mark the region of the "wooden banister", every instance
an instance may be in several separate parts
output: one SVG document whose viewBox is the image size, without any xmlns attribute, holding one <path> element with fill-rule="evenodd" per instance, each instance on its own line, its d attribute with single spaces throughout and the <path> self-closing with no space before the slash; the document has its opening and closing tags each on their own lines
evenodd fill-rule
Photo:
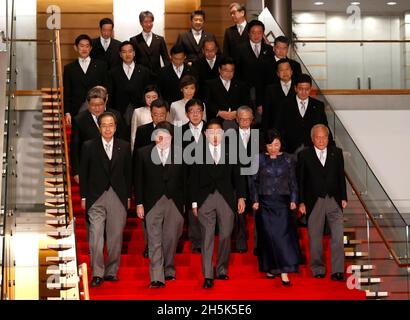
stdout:
<svg viewBox="0 0 410 320">
<path fill-rule="evenodd" d="M 82 263 L 80 269 L 81 274 L 84 293 L 84 300 L 90 300 L 89 290 L 88 283 L 88 274 L 87 265 L 86 263 Z"/>
<path fill-rule="evenodd" d="M 71 222 L 73 219 L 73 215 L 72 196 L 71 189 L 70 166 L 70 161 L 69 157 L 67 137 L 66 122 L 64 111 L 63 81 L 62 63 L 61 56 L 60 34 L 58 29 L 54 29 L 55 43 L 55 48 L 56 52 L 55 54 L 57 65 L 58 88 L 58 92 L 60 97 L 60 113 L 62 124 L 62 129 L 64 144 L 64 148 L 66 168 L 67 193 L 68 198 L 67 201 L 68 205 L 69 221 Z"/>
<path fill-rule="evenodd" d="M 353 181 L 347 173 L 345 173 L 346 178 L 348 181 L 359 200 L 368 217 L 372 223 L 375 227 L 378 233 L 390 254 L 397 265 L 401 268 L 410 267 L 410 263 L 401 263 L 399 257 L 387 239 L 380 227 L 377 221 L 373 215 L 368 208 L 366 204 L 362 198 L 359 191 L 356 187 Z"/>
</svg>

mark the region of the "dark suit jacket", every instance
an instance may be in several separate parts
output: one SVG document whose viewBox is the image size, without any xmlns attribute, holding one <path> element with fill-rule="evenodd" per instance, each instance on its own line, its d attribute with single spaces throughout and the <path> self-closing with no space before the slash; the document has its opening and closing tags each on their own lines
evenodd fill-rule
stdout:
<svg viewBox="0 0 410 320">
<path fill-rule="evenodd" d="M 237 164 L 228 164 L 229 154 L 227 150 L 222 148 L 222 154 L 225 158 L 225 163 L 221 163 L 222 159 L 218 164 L 207 164 L 207 159 L 212 160 L 208 145 L 208 141 L 204 141 L 204 155 L 203 164 L 195 164 L 191 167 L 190 174 L 190 182 L 191 198 L 192 202 L 197 202 L 199 209 L 210 194 L 217 190 L 223 197 L 227 203 L 232 209 L 235 214 L 237 211 L 237 198 L 245 198 L 245 178 L 240 175 L 240 166 Z"/>
<path fill-rule="evenodd" d="M 204 56 L 198 60 L 193 63 L 193 68 L 198 82 L 198 86 L 196 94 L 203 102 L 205 98 L 206 81 L 220 77 L 219 76 L 219 68 L 221 56 L 216 55 L 216 59 L 214 65 L 212 69 L 210 68 L 209 64 Z"/>
<path fill-rule="evenodd" d="M 64 73 L 63 77 L 64 89 L 64 113 L 70 113 L 72 117 L 77 114 L 82 104 L 85 102 L 88 91 L 95 86 L 100 85 L 106 87 L 107 85 L 107 66 L 105 62 L 97 59 L 92 59 L 85 75 L 79 63 L 78 58 L 71 63 L 64 66 Z"/>
<path fill-rule="evenodd" d="M 249 38 L 248 33 L 245 29 L 242 33 L 242 35 L 240 35 L 235 24 L 225 30 L 224 37 L 223 55 L 232 57 L 236 62 L 237 60 L 240 45 L 243 43 L 249 42 Z"/>
<path fill-rule="evenodd" d="M 284 150 L 290 153 L 294 153 L 303 143 L 306 146 L 312 146 L 312 144 L 310 132 L 312 127 L 317 124 L 323 124 L 328 126 L 328 123 L 324 108 L 324 103 L 309 96 L 309 102 L 304 117 L 301 116 L 298 107 L 296 97 L 291 98 L 293 99 L 285 99 L 281 106 L 276 119 L 275 127 L 280 131 L 284 145 Z M 331 132 L 329 138 L 329 144 L 334 144 Z"/>
<path fill-rule="evenodd" d="M 197 44 L 191 29 L 189 31 L 185 32 L 179 34 L 176 43 L 177 45 L 181 45 L 183 47 L 186 54 L 186 61 L 193 62 L 201 58 L 203 55 L 202 49 L 205 39 L 213 40 L 217 43 L 216 39 L 214 35 L 203 30 L 201 36 L 199 43 Z"/>
<path fill-rule="evenodd" d="M 249 41 L 246 41 L 240 45 L 238 49 L 237 64 L 235 74 L 237 78 L 243 81 L 247 85 L 249 89 L 255 87 L 255 92 L 254 97 L 251 95 L 250 99 L 256 102 L 254 107 L 262 105 L 264 97 L 264 88 L 266 84 L 264 76 L 266 65 L 269 65 L 274 59 L 273 47 L 263 42 L 261 45 L 261 50 L 258 59 L 255 55 Z"/>
<path fill-rule="evenodd" d="M 297 173 L 299 188 L 299 199 L 300 203 L 305 203 L 307 214 L 310 214 L 318 198 L 327 196 L 334 197 L 339 206 L 341 207 L 341 200 L 347 200 L 346 187 L 344 168 L 344 162 L 342 150 L 334 146 L 327 146 L 327 156 L 324 168 L 316 155 L 314 147 L 310 147 L 302 151 L 298 154 Z"/>
<path fill-rule="evenodd" d="M 266 130 L 274 127 L 276 118 L 281 104 L 283 103 L 284 99 L 293 99 L 296 95 L 294 87 L 294 83 L 293 80 L 289 89 L 288 95 L 285 95 L 280 82 L 279 77 L 276 81 L 271 84 L 266 86 L 265 93 L 265 97 L 263 105 L 262 124 L 262 128 Z"/>
<path fill-rule="evenodd" d="M 177 147 L 174 149 L 172 145 L 165 167 L 161 164 L 157 150 L 155 145 L 151 145 L 138 149 L 137 154 L 135 176 L 135 193 L 136 205 L 143 204 L 145 213 L 146 214 L 150 211 L 157 201 L 164 195 L 173 200 L 182 215 L 183 211 L 185 189 L 185 166 L 181 161 L 176 165 L 173 152 L 179 153 L 182 158 L 182 149 Z M 160 164 L 155 164 L 154 161 Z"/>
<path fill-rule="evenodd" d="M 115 66 L 121 64 L 122 61 L 119 54 L 119 49 L 121 42 L 115 39 L 111 38 L 110 44 L 106 52 L 101 43 L 100 37 L 92 40 L 92 49 L 90 55 L 91 58 L 102 60 L 106 62 L 108 70 L 112 69 Z"/>
<path fill-rule="evenodd" d="M 91 113 L 87 110 L 81 112 L 75 116 L 72 120 L 72 129 L 70 145 L 70 154 L 72 170 L 72 175 L 76 175 L 79 174 L 80 168 L 80 163 L 82 146 L 85 141 L 99 137 L 100 137 L 100 133 L 99 129 L 94 121 Z M 115 135 L 116 138 L 125 139 L 125 131 L 124 124 L 120 115 L 116 110 L 108 109 L 106 110 L 115 114 L 117 118 L 117 129 Z"/>
<path fill-rule="evenodd" d="M 130 81 L 124 71 L 122 64 L 113 68 L 109 73 L 109 90 L 111 103 L 110 106 L 114 109 L 118 110 L 123 116 L 129 104 L 135 107 L 140 107 L 146 104 L 144 100 L 143 102 L 144 87 L 151 83 L 151 74 L 148 69 L 141 65 L 135 64 L 135 66 Z"/>
<path fill-rule="evenodd" d="M 154 126 L 152 122 L 146 124 L 139 127 L 135 137 L 134 146 L 133 150 L 135 154 L 136 150 L 140 148 L 148 145 L 154 143 L 151 139 L 152 134 L 154 130 Z"/>
<path fill-rule="evenodd" d="M 166 65 L 169 64 L 170 60 L 167 49 L 165 41 L 163 37 L 153 33 L 152 38 L 151 45 L 148 47 L 141 32 L 140 34 L 130 38 L 130 41 L 134 46 L 136 53 L 135 58 L 135 62 L 144 66 L 151 70 L 151 71 L 156 77 L 161 69 L 160 58 L 161 56 L 165 66 Z"/>
<path fill-rule="evenodd" d="M 172 62 L 170 64 L 162 68 L 159 74 L 157 83 L 162 97 L 164 99 L 170 104 L 175 101 L 182 99 L 182 94 L 179 88 L 180 79 L 184 76 L 189 74 L 195 76 L 195 73 L 192 68 L 185 63 L 184 64 L 183 73 L 179 79 L 173 68 Z"/>
<path fill-rule="evenodd" d="M 272 60 L 268 61 L 266 66 L 264 69 L 265 71 L 264 76 L 265 80 L 264 80 L 266 84 L 270 84 L 280 79 L 278 78 L 277 73 L 277 63 L 275 58 Z M 292 59 L 288 58 L 287 58 L 289 61 L 293 72 L 292 76 L 292 80 L 294 84 L 298 78 L 301 73 L 302 75 L 302 71 L 300 63 Z"/>
<path fill-rule="evenodd" d="M 240 106 L 249 104 L 249 91 L 244 83 L 235 79 L 231 80 L 229 91 L 226 90 L 221 80 L 218 76 L 218 78 L 206 81 L 206 85 L 205 102 L 206 106 L 207 118 L 209 120 L 215 118 L 219 110 L 228 111 L 229 107 L 232 111 L 237 110 Z"/>
<path fill-rule="evenodd" d="M 80 189 L 81 197 L 86 199 L 87 211 L 97 199 L 111 186 L 121 201 L 125 208 L 127 208 L 127 199 L 131 197 L 131 182 L 132 178 L 131 167 L 130 146 L 128 142 L 120 139 L 114 138 L 112 157 L 111 162 L 107 156 L 100 136 L 96 138 L 83 143 L 80 173 Z"/>
</svg>

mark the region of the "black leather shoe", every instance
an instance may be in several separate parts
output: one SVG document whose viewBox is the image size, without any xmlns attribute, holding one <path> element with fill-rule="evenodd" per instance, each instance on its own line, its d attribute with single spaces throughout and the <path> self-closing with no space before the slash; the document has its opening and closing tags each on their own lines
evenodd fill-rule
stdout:
<svg viewBox="0 0 410 320">
<path fill-rule="evenodd" d="M 325 277 L 325 274 L 317 274 L 313 276 L 315 277 L 313 278 L 316 278 L 321 279 Z"/>
<path fill-rule="evenodd" d="M 176 278 L 175 276 L 165 276 L 165 280 L 169 281 L 173 281 L 177 279 Z"/>
<path fill-rule="evenodd" d="M 213 279 L 205 278 L 205 280 L 203 286 L 204 289 L 209 289 L 213 287 L 214 283 Z"/>
<path fill-rule="evenodd" d="M 335 273 L 331 275 L 331 280 L 336 281 L 344 281 L 346 280 L 343 273 Z"/>
<path fill-rule="evenodd" d="M 229 280 L 229 276 L 224 274 L 220 274 L 222 275 L 218 275 L 216 278 L 216 279 L 221 280 Z"/>
<path fill-rule="evenodd" d="M 158 281 L 152 281 L 149 286 L 149 288 L 160 288 L 165 286 L 166 285 L 162 282 Z"/>
<path fill-rule="evenodd" d="M 106 275 L 108 276 L 104 276 L 104 281 L 116 282 L 120 280 L 119 279 L 117 276 L 111 275 Z"/>
<path fill-rule="evenodd" d="M 291 285 L 291 281 L 290 280 L 286 281 L 282 280 L 281 279 L 282 285 L 286 286 L 290 286 Z"/>
<path fill-rule="evenodd" d="M 275 279 L 276 276 L 275 275 L 268 272 L 267 274 L 266 272 L 266 278 L 269 279 Z"/>
<path fill-rule="evenodd" d="M 93 277 L 91 283 L 90 282 L 90 287 L 98 287 L 102 285 L 104 281 L 103 278 L 99 277 Z"/>
<path fill-rule="evenodd" d="M 196 254 L 200 254 L 201 252 L 201 248 L 193 248 L 192 251 L 192 253 Z"/>
<path fill-rule="evenodd" d="M 148 246 L 145 246 L 145 248 L 142 254 L 142 255 L 144 258 L 148 258 L 149 257 L 148 250 Z"/>
</svg>

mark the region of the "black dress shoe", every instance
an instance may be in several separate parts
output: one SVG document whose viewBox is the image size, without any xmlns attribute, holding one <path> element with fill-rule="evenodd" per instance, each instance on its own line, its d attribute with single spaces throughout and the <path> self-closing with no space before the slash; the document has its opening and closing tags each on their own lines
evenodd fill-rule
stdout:
<svg viewBox="0 0 410 320">
<path fill-rule="evenodd" d="M 90 282 L 90 287 L 98 287 L 102 285 L 104 281 L 103 278 L 99 277 L 93 277 L 91 283 Z"/>
<path fill-rule="evenodd" d="M 282 284 L 282 285 L 286 286 L 290 286 L 291 285 L 291 281 L 290 280 L 288 281 L 281 280 Z"/>
<path fill-rule="evenodd" d="M 200 254 L 201 252 L 201 248 L 193 248 L 192 251 L 192 253 L 196 254 Z"/>
<path fill-rule="evenodd" d="M 163 282 L 159 281 L 152 281 L 149 286 L 149 288 L 160 288 L 165 286 L 165 284 Z"/>
<path fill-rule="evenodd" d="M 229 276 L 224 274 L 220 274 L 222 275 L 218 275 L 216 278 L 216 279 L 221 280 L 229 280 Z"/>
<path fill-rule="evenodd" d="M 145 248 L 142 254 L 142 255 L 144 258 L 148 258 L 149 257 L 148 250 L 148 246 L 145 246 Z"/>
<path fill-rule="evenodd" d="M 317 274 L 313 276 L 315 277 L 313 278 L 316 278 L 321 279 L 325 277 L 325 274 Z"/>
<path fill-rule="evenodd" d="M 177 279 L 176 278 L 175 276 L 165 276 L 165 280 L 169 281 L 173 281 Z"/>
<path fill-rule="evenodd" d="M 276 276 L 275 275 L 268 272 L 267 274 L 266 272 L 266 278 L 269 279 L 275 279 Z"/>
<path fill-rule="evenodd" d="M 336 281 L 344 281 L 346 280 L 343 273 L 335 273 L 331 275 L 331 280 Z"/>
<path fill-rule="evenodd" d="M 208 289 L 213 287 L 214 283 L 213 279 L 205 278 L 205 280 L 203 286 L 204 289 Z"/>
<path fill-rule="evenodd" d="M 106 275 L 108 276 L 104 276 L 104 281 L 116 282 L 120 280 L 119 279 L 117 276 L 111 275 Z"/>
</svg>

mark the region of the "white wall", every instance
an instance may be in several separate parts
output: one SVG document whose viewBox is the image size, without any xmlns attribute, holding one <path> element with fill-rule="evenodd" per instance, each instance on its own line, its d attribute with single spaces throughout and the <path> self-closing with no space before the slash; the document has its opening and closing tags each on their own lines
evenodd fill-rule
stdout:
<svg viewBox="0 0 410 320">
<path fill-rule="evenodd" d="M 141 32 L 142 30 L 139 21 L 139 13 L 142 11 L 151 11 L 154 16 L 154 23 L 153 32 L 160 35 L 164 36 L 164 26 L 165 0 L 135 1 L 137 0 L 113 0 L 113 13 L 115 24 L 115 36 L 118 40 L 123 41 L 127 40 L 131 37 Z"/>
</svg>

